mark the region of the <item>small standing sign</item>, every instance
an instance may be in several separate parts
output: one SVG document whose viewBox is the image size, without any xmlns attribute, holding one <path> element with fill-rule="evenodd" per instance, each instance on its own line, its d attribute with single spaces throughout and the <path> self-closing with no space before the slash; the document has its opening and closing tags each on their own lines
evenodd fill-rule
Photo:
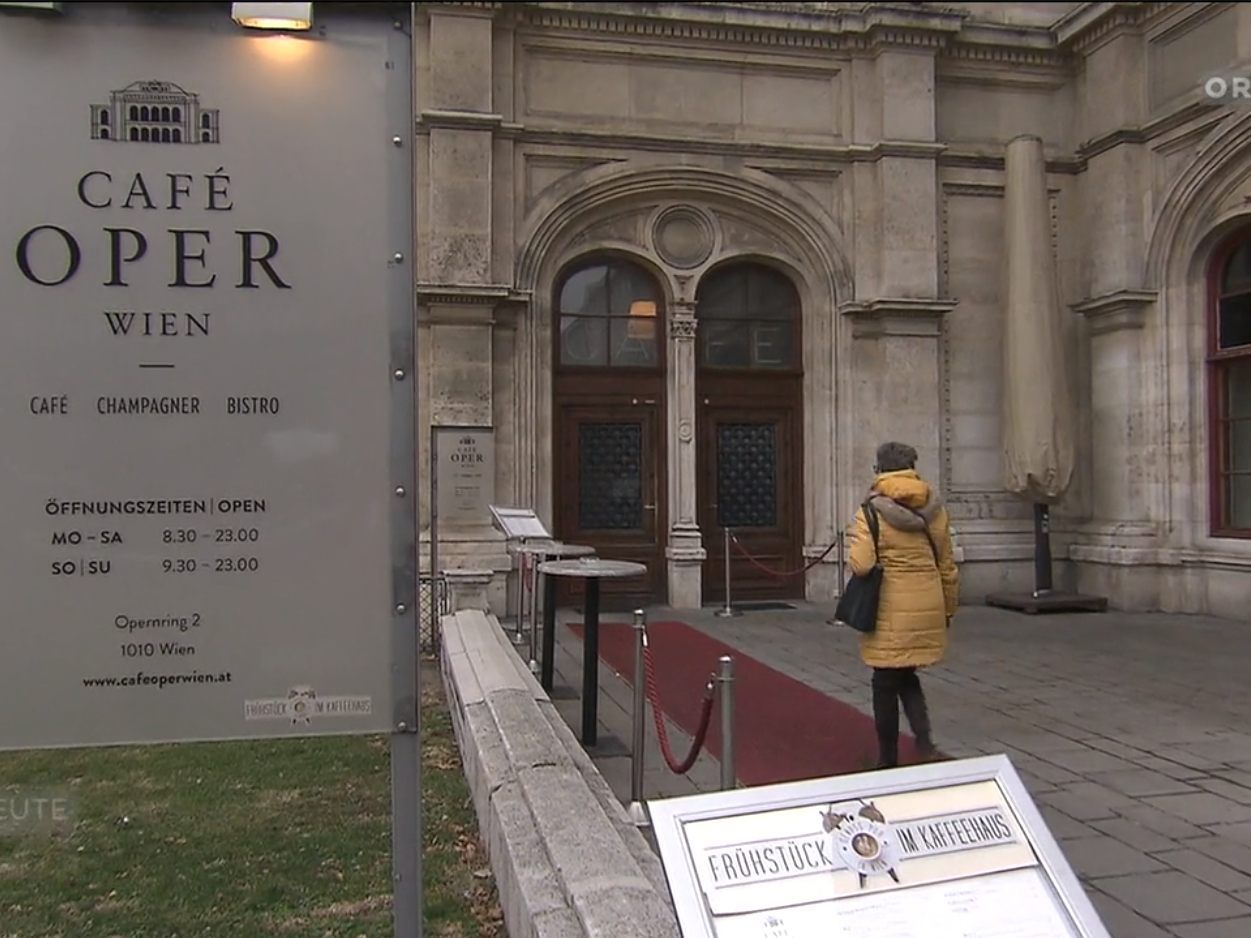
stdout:
<svg viewBox="0 0 1251 938">
<path fill-rule="evenodd" d="M 551 536 L 535 512 L 529 509 L 490 506 L 490 511 L 495 525 L 509 541 L 520 540 L 551 540 Z"/>
<path fill-rule="evenodd" d="M 1110 938 L 1006 755 L 653 801 L 648 809 L 685 938 L 830 938 L 870 934 L 878 938 L 909 938 L 916 935 L 959 935 L 963 938 Z"/>
</svg>

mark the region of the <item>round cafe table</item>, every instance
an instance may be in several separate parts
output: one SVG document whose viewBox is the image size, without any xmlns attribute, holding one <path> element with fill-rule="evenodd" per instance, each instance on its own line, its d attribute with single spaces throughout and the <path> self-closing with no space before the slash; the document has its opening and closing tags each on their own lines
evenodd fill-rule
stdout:
<svg viewBox="0 0 1251 938">
<path fill-rule="evenodd" d="M 529 664 L 532 674 L 537 671 L 538 589 L 539 570 L 537 565 L 548 560 L 593 556 L 597 550 L 593 547 L 546 540 L 538 540 L 531 542 L 522 542 L 513 549 L 520 559 L 520 582 L 515 643 L 520 645 L 524 638 L 525 619 L 529 618 Z"/>
<path fill-rule="evenodd" d="M 557 580 L 561 577 L 585 579 L 585 606 L 581 740 L 584 746 L 596 746 L 597 736 L 600 580 L 639 576 L 647 573 L 647 567 L 639 563 L 584 557 L 579 559 L 550 561 L 540 564 L 538 570 L 546 577 L 545 584 L 543 687 L 551 692 L 554 646 Z"/>
</svg>

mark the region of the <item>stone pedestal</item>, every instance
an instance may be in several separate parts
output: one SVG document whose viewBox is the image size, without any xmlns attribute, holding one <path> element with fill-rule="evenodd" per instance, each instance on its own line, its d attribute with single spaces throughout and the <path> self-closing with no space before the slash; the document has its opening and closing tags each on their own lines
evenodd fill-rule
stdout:
<svg viewBox="0 0 1251 938">
<path fill-rule="evenodd" d="M 495 575 L 492 570 L 459 569 L 445 571 L 449 586 L 451 613 L 468 610 L 489 612 L 488 589 Z"/>
</svg>

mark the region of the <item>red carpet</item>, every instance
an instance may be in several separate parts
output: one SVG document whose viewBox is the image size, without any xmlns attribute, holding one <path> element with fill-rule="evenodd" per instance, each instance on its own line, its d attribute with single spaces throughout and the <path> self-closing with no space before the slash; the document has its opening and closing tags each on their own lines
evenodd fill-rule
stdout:
<svg viewBox="0 0 1251 938">
<path fill-rule="evenodd" d="M 859 711 L 761 663 L 683 623 L 675 622 L 649 622 L 648 633 L 661 710 L 691 736 L 697 727 L 706 682 L 721 655 L 733 656 L 735 668 L 735 697 L 736 773 L 741 783 L 751 786 L 852 773 L 872 768 L 877 758 L 877 741 L 872 719 Z M 600 622 L 600 654 L 603 660 L 627 682 L 633 684 L 633 628 L 627 623 Z M 718 706 L 714 706 L 706 749 L 719 760 L 721 744 Z M 911 738 L 901 733 L 900 752 L 902 765 L 916 761 Z M 675 743 L 673 756 L 681 760 L 686 754 L 682 744 Z M 568 627 L 581 638 L 581 623 L 574 623 Z M 865 696 L 869 695 L 869 671 L 865 671 Z M 648 732 L 654 734 L 654 725 L 649 717 Z"/>
</svg>

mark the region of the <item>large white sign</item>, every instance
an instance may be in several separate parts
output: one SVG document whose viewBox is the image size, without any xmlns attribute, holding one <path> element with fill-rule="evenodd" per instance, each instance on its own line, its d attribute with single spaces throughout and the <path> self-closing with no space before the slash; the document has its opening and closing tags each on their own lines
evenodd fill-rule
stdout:
<svg viewBox="0 0 1251 938">
<path fill-rule="evenodd" d="M 876 938 L 912 938 L 917 935 L 958 935 L 967 938 L 1107 938 L 1107 934 L 1006 758 L 997 757 L 651 802 L 649 810 L 684 935 L 691 938 L 831 938 L 872 934 Z"/>
<path fill-rule="evenodd" d="M 319 15 L 317 32 L 302 37 L 246 33 L 229 20 L 228 5 L 183 4 L 156 15 L 127 5 L 67 4 L 63 17 L 0 17 L 0 441 L 0 592 L 4 597 L 0 749 L 391 730 L 414 709 L 412 667 L 391 668 L 413 621 L 397 616 L 396 559 L 411 542 L 412 453 L 397 452 L 394 427 L 411 427 L 410 163 L 407 48 L 387 17 Z"/>
</svg>

